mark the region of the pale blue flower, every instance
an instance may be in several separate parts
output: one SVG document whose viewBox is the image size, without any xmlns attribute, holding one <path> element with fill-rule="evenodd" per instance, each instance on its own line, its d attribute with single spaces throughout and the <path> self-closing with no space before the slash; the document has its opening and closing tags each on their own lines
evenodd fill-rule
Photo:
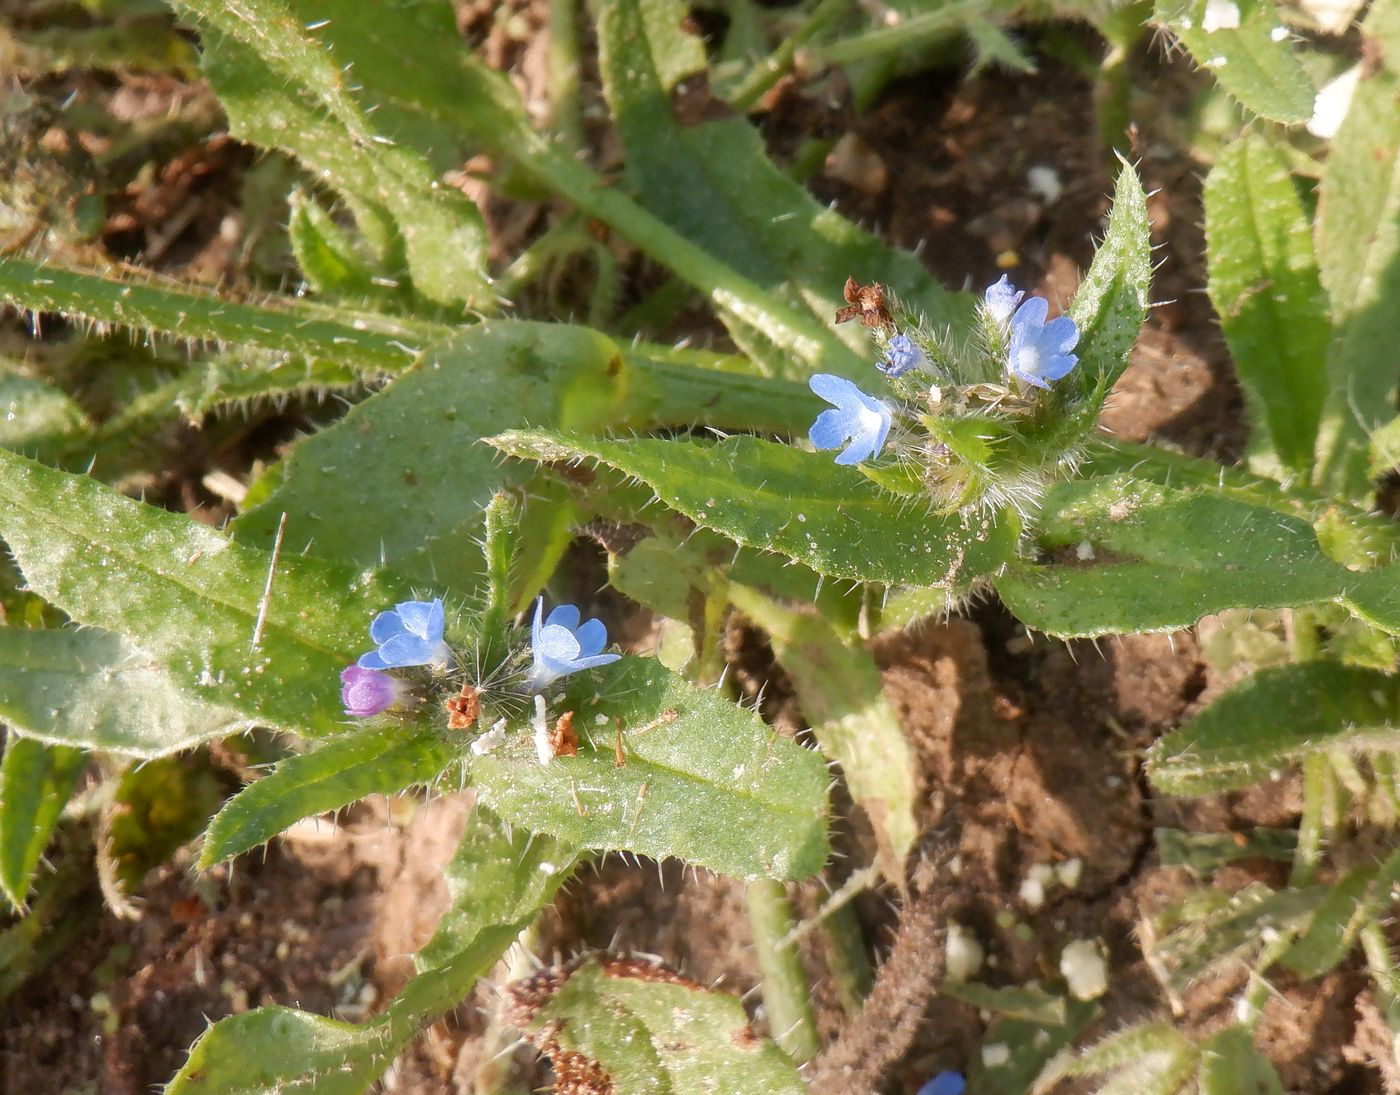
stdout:
<svg viewBox="0 0 1400 1095">
<path fill-rule="evenodd" d="M 1025 295 L 1023 291 L 1018 290 L 1010 283 L 1007 275 L 1003 274 L 999 280 L 985 290 L 983 304 L 987 315 L 999 325 L 1004 326 L 1010 319 Z"/>
<path fill-rule="evenodd" d="M 877 363 L 877 368 L 888 377 L 897 378 L 910 370 L 924 366 L 928 363 L 923 351 L 904 334 L 898 334 L 889 340 L 885 359 Z"/>
<path fill-rule="evenodd" d="M 892 424 L 892 411 L 887 404 L 865 394 L 849 380 L 832 374 L 814 374 L 809 381 L 810 390 L 834 407 L 822 412 L 810 428 L 809 437 L 816 448 L 823 450 L 836 449 L 849 442 L 846 448 L 835 459 L 836 464 L 853 465 L 878 455 L 884 444 Z"/>
<path fill-rule="evenodd" d="M 920 1088 L 917 1095 L 961 1095 L 965 1088 L 965 1079 L 960 1073 L 950 1070 L 943 1070 Z"/>
<path fill-rule="evenodd" d="M 340 676 L 342 684 L 342 701 L 346 714 L 358 718 L 367 718 L 379 714 L 399 701 L 405 687 L 403 683 L 384 672 L 355 665 L 344 669 Z"/>
<path fill-rule="evenodd" d="M 1061 316 L 1047 323 L 1048 303 L 1043 297 L 1031 297 L 1018 308 L 1011 321 L 1007 363 L 1008 372 L 1020 380 L 1039 388 L 1048 389 L 1049 382 L 1061 379 L 1077 364 L 1078 357 L 1070 352 L 1076 345 L 1080 334 L 1075 323 L 1069 316 Z"/>
<path fill-rule="evenodd" d="M 370 636 L 379 649 L 361 656 L 356 663 L 362 668 L 378 670 L 423 665 L 445 665 L 451 661 L 451 650 L 443 640 L 444 611 L 441 599 L 430 601 L 408 601 L 397 604 L 394 609 L 378 614 L 370 626 Z"/>
<path fill-rule="evenodd" d="M 608 642 L 604 623 L 595 618 L 582 623 L 580 609 L 570 604 L 561 604 L 553 609 L 547 619 L 543 619 L 543 597 L 538 600 L 531 630 L 531 651 L 533 660 L 529 675 L 528 684 L 531 691 L 538 693 L 563 676 L 582 670 L 611 663 L 619 659 L 621 655 L 601 652 Z"/>
</svg>

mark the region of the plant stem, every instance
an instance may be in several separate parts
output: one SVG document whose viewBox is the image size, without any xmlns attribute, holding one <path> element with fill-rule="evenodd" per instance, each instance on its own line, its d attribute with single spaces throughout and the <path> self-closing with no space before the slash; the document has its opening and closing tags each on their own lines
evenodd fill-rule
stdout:
<svg viewBox="0 0 1400 1095">
<path fill-rule="evenodd" d="M 579 93 L 580 73 L 576 0 L 549 0 L 548 7 L 549 40 L 547 89 L 550 103 L 550 119 L 553 130 L 563 145 L 576 152 L 584 148 L 584 138 Z"/>
<path fill-rule="evenodd" d="M 1290 883 L 1293 887 L 1308 886 L 1314 881 L 1321 856 L 1324 834 L 1329 829 L 1328 818 L 1333 811 L 1329 808 L 1334 792 L 1335 776 L 1325 753 L 1307 757 L 1303 763 L 1303 806 Z"/>
<path fill-rule="evenodd" d="M 810 15 L 765 58 L 755 64 L 729 97 L 729 103 L 736 111 L 747 112 L 790 68 L 799 48 L 816 37 L 823 36 L 841 22 L 853 6 L 853 0 L 820 0 Z"/>
<path fill-rule="evenodd" d="M 799 1064 L 809 1062 L 820 1050 L 811 1005 L 811 994 L 797 946 L 782 942 L 794 926 L 794 917 L 784 884 L 773 880 L 761 879 L 748 883 L 746 900 L 762 981 L 763 998 L 771 1030 L 780 1047 Z"/>
<path fill-rule="evenodd" d="M 857 1014 L 865 997 L 869 994 L 874 981 L 874 974 L 859 921 L 853 906 L 843 905 L 832 912 L 822 924 L 826 940 L 826 957 L 832 979 L 843 1008 L 850 1017 Z"/>
<path fill-rule="evenodd" d="M 1370 919 L 1360 931 L 1360 940 L 1375 987 L 1382 1014 L 1392 1034 L 1392 1052 L 1400 1065 L 1400 973 L 1396 969 L 1393 956 L 1383 929 L 1377 921 Z"/>
</svg>

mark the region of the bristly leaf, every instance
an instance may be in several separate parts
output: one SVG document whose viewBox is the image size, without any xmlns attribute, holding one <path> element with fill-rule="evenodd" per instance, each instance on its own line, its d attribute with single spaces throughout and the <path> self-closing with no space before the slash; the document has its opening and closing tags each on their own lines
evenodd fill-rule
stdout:
<svg viewBox="0 0 1400 1095">
<path fill-rule="evenodd" d="M 1175 490 L 1119 475 L 1090 478 L 1056 486 L 1047 495 L 1036 532 L 1042 547 L 1050 551 L 1074 550 L 1075 560 L 1051 565 L 1017 564 L 994 580 L 999 594 L 1013 612 L 1030 626 L 1062 637 L 1090 637 L 1113 633 L 1170 630 L 1191 626 L 1205 615 L 1233 608 L 1274 608 L 1329 602 L 1343 603 L 1368 622 L 1393 633 L 1400 631 L 1400 595 L 1390 566 L 1358 574 L 1325 555 L 1314 529 L 1303 520 L 1208 487 Z"/>
<path fill-rule="evenodd" d="M 398 724 L 370 729 L 362 729 L 329 742 L 305 754 L 288 758 L 227 802 L 209 824 L 199 864 L 202 869 L 259 846 L 303 818 L 338 810 L 370 794 L 391 794 L 435 781 L 458 752 L 433 729 L 417 730 Z"/>
<path fill-rule="evenodd" d="M 233 343 L 265 350 L 354 363 L 366 374 L 396 372 L 408 366 L 426 338 L 438 336 L 446 329 L 373 314 L 321 307 L 283 298 L 269 299 L 260 305 L 236 302 L 193 290 L 131 280 L 127 281 L 36 263 L 24 259 L 0 256 L 0 300 L 25 310 L 76 316 L 140 331 L 163 332 L 182 339 Z"/>
<path fill-rule="evenodd" d="M 91 627 L 80 630 L 0 628 L 0 712 L 16 732 L 47 743 L 144 758 L 157 756 L 248 729 L 253 722 L 235 706 L 222 703 L 223 697 L 211 693 L 207 700 L 193 693 L 148 653 L 113 632 Z"/>
<path fill-rule="evenodd" d="M 365 567 L 390 564 L 411 577 L 474 595 L 483 569 L 480 548 L 484 508 L 496 489 L 523 485 L 532 470 L 504 464 L 480 439 L 515 423 L 590 430 L 620 414 L 627 370 L 614 342 L 586 328 L 557 324 L 488 320 L 428 349 L 414 368 L 333 425 L 300 442 L 273 474 L 271 490 L 252 494 L 250 507 L 232 524 L 237 540 L 267 547 L 274 539 L 283 512 L 288 515 L 284 549 L 295 554 L 311 548 L 320 556 Z"/>
<path fill-rule="evenodd" d="M 882 282 L 898 294 L 906 307 L 926 313 L 931 323 L 941 326 L 969 319 L 967 300 L 940 287 L 912 254 L 891 248 L 825 206 L 770 162 L 760 135 L 746 119 L 709 97 L 704 43 L 685 29 L 687 8 L 677 0 L 608 0 L 597 7 L 601 73 L 626 156 L 626 169 L 645 206 L 672 227 L 757 284 L 794 303 L 804 303 L 825 323 L 841 303 L 840 292 L 847 277 Z M 863 331 L 854 325 L 843 330 L 852 350 L 862 358 L 871 353 Z M 855 360 L 831 354 L 822 370 L 840 372 Z"/>
<path fill-rule="evenodd" d="M 11 733 L 6 736 L 3 760 L 0 764 L 0 891 L 16 911 L 24 908 L 31 882 L 45 848 L 74 785 L 87 763 L 87 754 L 81 750 L 62 746 L 51 746 Z"/>
<path fill-rule="evenodd" d="M 799 1095 L 805 1088 L 792 1061 L 772 1041 L 753 1032 L 740 1000 L 728 994 L 709 991 L 665 969 L 641 961 L 591 958 L 576 969 L 539 974 L 541 993 L 533 982 L 525 982 L 516 994 L 515 1020 L 544 1051 L 552 1056 L 557 1076 L 602 1077 L 577 1090 L 609 1091 L 619 1095 L 701 1091 L 742 1092 L 746 1095 Z"/>
<path fill-rule="evenodd" d="M 1251 452 L 1254 459 L 1283 466 L 1278 470 L 1310 478 L 1320 418 L 1327 393 L 1326 356 L 1331 327 L 1314 257 L 1309 221 L 1281 152 L 1256 134 L 1227 145 L 1205 183 L 1210 299 L 1219 315 L 1247 401 L 1252 425 Z"/>
<path fill-rule="evenodd" d="M 1315 88 L 1293 48 L 1287 28 L 1272 0 L 1158 0 L 1153 21 L 1170 29 L 1200 66 L 1207 69 L 1227 92 L 1260 117 L 1285 124 L 1305 122 L 1312 113 Z M 1234 27 L 1223 21 L 1208 27 L 1209 20 L 1233 15 Z"/>
<path fill-rule="evenodd" d="M 801 706 L 824 753 L 840 765 L 851 797 L 868 815 L 880 848 L 881 864 L 887 878 L 902 878 L 904 860 L 916 837 L 917 767 L 913 751 L 884 692 L 880 673 L 870 653 L 858 644 L 844 643 L 834 627 L 818 613 L 793 611 L 749 588 L 730 584 L 727 590 L 730 601 L 768 634 L 778 661 L 792 678 Z"/>
<path fill-rule="evenodd" d="M 478 209 L 458 190 L 442 185 L 425 152 L 412 144 L 419 133 L 392 112 L 371 114 L 380 104 L 362 105 L 345 67 L 347 61 L 323 45 L 298 6 L 275 0 L 177 0 L 201 32 L 204 70 L 227 112 L 232 131 L 243 140 L 289 152 L 373 217 L 386 217 L 396 226 L 415 289 L 438 304 L 490 308 L 493 303 L 486 281 L 486 230 Z M 385 53 L 414 53 L 421 37 L 452 40 L 457 34 L 449 9 L 380 11 L 373 5 L 326 5 L 327 28 L 332 35 L 347 29 L 336 24 L 362 23 L 371 28 Z"/>
<path fill-rule="evenodd" d="M 1147 314 L 1151 276 L 1151 242 L 1145 195 L 1134 168 L 1124 161 L 1117 180 L 1107 232 L 1067 312 L 1079 329 L 1079 366 L 1070 375 L 1085 394 L 1100 404 L 1128 364 L 1128 357 Z"/>
<path fill-rule="evenodd" d="M 171 677 L 186 696 L 270 727 L 317 735 L 343 728 L 337 674 L 364 650 L 366 624 L 380 609 L 409 597 L 411 590 L 397 578 L 343 568 L 284 551 L 275 561 L 270 554 L 233 543 L 223 535 L 190 519 L 127 499 L 88 478 L 55 471 L 0 450 L 0 531 L 31 588 L 77 621 L 123 634 Z M 163 727 L 136 751 L 148 756 L 188 746 L 192 741 Z"/>
<path fill-rule="evenodd" d="M 1206 707 L 1199 715 L 1157 741 L 1148 753 L 1147 770 L 1154 787 L 1163 794 L 1196 796 L 1245 787 L 1269 777 L 1273 772 L 1309 754 L 1336 749 L 1393 748 L 1400 742 L 1400 678 L 1373 670 L 1353 668 L 1325 660 L 1263 669 Z"/>
<path fill-rule="evenodd" d="M 828 576 L 878 582 L 962 588 L 999 568 L 1012 554 L 1018 529 L 1012 514 L 933 514 L 877 487 L 857 471 L 835 465 L 830 458 L 747 436 L 729 438 L 713 445 L 661 440 L 609 441 L 528 431 L 512 431 L 489 440 L 505 453 L 548 463 L 594 459 L 644 481 L 667 506 L 741 544 L 775 551 Z"/>
<path fill-rule="evenodd" d="M 279 1006 L 261 1008 L 223 1019 L 204 1033 L 166 1092 L 174 1095 L 361 1095 L 423 1027 L 462 1002 L 569 876 L 575 853 L 551 839 L 520 831 L 509 835 L 492 815 L 480 811 L 472 817 L 452 862 L 444 871 L 452 901 L 434 936 L 416 958 L 417 972 L 382 1015 L 367 1024 L 355 1025 Z"/>
<path fill-rule="evenodd" d="M 1222 1031 L 1212 1037 L 1201 1046 L 1200 1069 L 1198 1079 L 1200 1095 L 1285 1095 L 1285 1090 L 1273 1066 L 1254 1044 L 1254 1032 L 1250 1027 L 1236 1026 Z"/>
<path fill-rule="evenodd" d="M 470 779 L 481 800 L 506 820 L 586 848 L 629 851 L 655 858 L 671 856 L 740 878 L 802 879 L 820 871 L 828 852 L 826 824 L 827 771 L 820 755 L 775 734 L 755 713 L 737 707 L 714 690 L 696 688 L 651 659 L 627 658 L 576 681 L 554 710 L 574 712 L 573 726 L 581 741 L 578 756 L 560 756 L 541 766 L 526 735 L 516 735 L 495 751 L 472 759 Z"/>
<path fill-rule="evenodd" d="M 1328 356 L 1328 402 L 1319 439 L 1317 482 L 1343 498 L 1358 499 L 1369 493 L 1368 435 L 1395 414 L 1397 381 L 1394 361 L 1396 301 L 1400 301 L 1400 110 L 1395 109 L 1400 90 L 1400 0 L 1375 0 L 1361 29 L 1372 64 L 1365 65 L 1346 117 L 1332 144 L 1319 189 L 1316 242 L 1321 278 L 1329 296 L 1335 334 Z"/>
</svg>

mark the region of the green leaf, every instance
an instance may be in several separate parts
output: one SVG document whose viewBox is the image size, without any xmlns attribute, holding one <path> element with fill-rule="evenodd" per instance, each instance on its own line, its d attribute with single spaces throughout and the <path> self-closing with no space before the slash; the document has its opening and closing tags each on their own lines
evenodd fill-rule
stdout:
<svg viewBox="0 0 1400 1095">
<path fill-rule="evenodd" d="M 512 455 L 548 462 L 599 461 L 646 483 L 665 504 L 742 545 L 769 549 L 805 564 L 821 574 L 857 580 L 960 588 L 999 567 L 1012 553 L 1017 529 L 1010 515 L 944 514 L 926 512 L 880 489 L 854 469 L 837 466 L 827 457 L 751 437 L 733 437 L 712 445 L 660 440 L 610 441 L 515 430 L 490 441 Z"/>
<path fill-rule="evenodd" d="M 75 783 L 87 764 L 87 756 L 82 750 L 61 746 L 51 746 L 11 733 L 6 735 L 3 760 L 0 764 L 0 890 L 14 909 L 19 910 L 25 907 L 30 885 L 40 859 Z"/>
<path fill-rule="evenodd" d="M 1400 679 L 1374 670 L 1346 667 L 1326 660 L 1263 669 L 1219 698 L 1194 718 L 1157 741 L 1148 752 L 1147 770 L 1154 787 L 1163 794 L 1195 796 L 1245 787 L 1269 777 L 1274 771 L 1310 754 L 1335 749 L 1400 748 L 1400 735 L 1393 726 L 1400 715 Z"/>
<path fill-rule="evenodd" d="M 1068 1020 L 1067 999 L 1063 996 L 1051 993 L 1037 985 L 1015 986 L 995 988 L 973 982 L 945 982 L 939 989 L 940 994 L 968 1003 L 981 1011 L 986 1011 L 1042 1026 L 1063 1027 Z"/>
<path fill-rule="evenodd" d="M 1272 0 L 1233 0 L 1232 5 L 1238 18 L 1238 26 L 1202 29 L 1208 6 L 1207 0 L 1158 0 L 1153 21 L 1170 29 L 1200 66 L 1207 69 L 1230 95 L 1260 117 L 1285 124 L 1298 124 L 1311 117 L 1316 90 L 1290 42 L 1290 35 Z"/>
<path fill-rule="evenodd" d="M 346 233 L 314 198 L 298 190 L 291 196 L 288 234 L 297 262 L 308 282 L 319 292 L 335 297 L 363 297 L 372 295 L 375 288 L 373 283 L 374 271 L 359 253 Z"/>
<path fill-rule="evenodd" d="M 1323 552 L 1308 521 L 1207 488 L 1176 490 L 1114 474 L 1061 484 L 1047 494 L 1037 535 L 1046 550 L 1074 549 L 1074 558 L 1055 565 L 1018 564 L 994 580 L 999 595 L 1016 616 L 1032 627 L 1063 637 L 1088 637 L 1116 633 L 1170 630 L 1191 626 L 1203 616 L 1232 608 L 1257 609 L 1335 602 L 1347 605 L 1372 624 L 1394 632 L 1400 625 L 1400 572 L 1387 567 L 1360 574 L 1337 564 Z"/>
<path fill-rule="evenodd" d="M 278 0 L 178 0 L 176 6 L 190 15 L 203 41 L 203 68 L 227 112 L 234 136 L 267 148 L 281 148 L 371 216 L 386 218 L 394 223 L 416 290 L 444 306 L 467 304 L 479 310 L 494 306 L 486 279 L 487 236 L 480 212 L 459 190 L 442 184 L 425 150 L 414 144 L 420 132 L 371 96 L 346 72 L 349 59 L 330 50 L 317 35 L 373 35 L 381 53 L 418 56 L 424 42 L 452 42 L 458 35 L 448 7 L 438 5 L 388 6 L 288 3 Z"/>
<path fill-rule="evenodd" d="M 371 794 L 393 794 L 410 787 L 434 782 L 458 752 L 433 729 L 413 730 L 398 723 L 364 730 L 330 741 L 308 753 L 288 758 L 227 802 L 209 825 L 199 864 L 203 869 L 256 847 L 303 818 L 337 810 Z"/>
<path fill-rule="evenodd" d="M 760 134 L 743 118 L 711 100 L 706 111 L 706 62 L 703 42 L 683 29 L 687 8 L 675 0 L 606 0 L 598 9 L 601 72 L 625 152 L 627 172 L 645 206 L 673 228 L 757 284 L 785 299 L 805 303 L 824 323 L 842 303 L 840 294 L 847 277 L 885 283 L 909 309 L 924 312 L 938 327 L 970 318 L 966 300 L 941 288 L 913 255 L 887 246 L 825 206 L 769 161 Z M 872 354 L 864 331 L 854 324 L 844 329 L 850 346 L 861 359 Z M 823 364 L 823 369 L 839 372 L 859 359 L 842 356 Z M 695 117 L 683 116 L 688 104 L 698 107 Z"/>
<path fill-rule="evenodd" d="M 793 611 L 749 588 L 731 584 L 727 590 L 730 601 L 768 634 L 777 658 L 793 681 L 803 711 L 823 752 L 840 765 L 852 799 L 869 815 L 879 845 L 885 877 L 902 878 L 904 860 L 918 833 L 916 806 L 918 791 L 916 759 L 884 690 L 880 673 L 870 653 L 860 645 L 847 645 L 830 623 L 815 613 Z"/>
<path fill-rule="evenodd" d="M 1400 90 L 1400 0 L 1376 0 L 1361 28 L 1375 63 L 1364 66 L 1351 105 L 1328 155 L 1319 189 L 1316 240 L 1321 279 L 1329 295 L 1335 335 L 1328 355 L 1328 403 L 1319 440 L 1318 483 L 1342 497 L 1358 499 L 1371 488 L 1367 465 L 1368 435 L 1395 415 L 1397 381 L 1393 364 L 1395 303 L 1400 297 L 1400 112 L 1395 109 Z"/>
<path fill-rule="evenodd" d="M 1353 948 L 1363 925 L 1388 909 L 1392 903 L 1393 889 L 1400 874 L 1400 853 L 1392 852 L 1379 866 L 1348 871 L 1331 884 L 1307 927 L 1283 955 L 1281 961 L 1303 977 L 1318 978 L 1336 968 Z"/>
<path fill-rule="evenodd" d="M 236 343 L 270 351 L 356 362 L 365 373 L 399 371 L 408 365 L 426 338 L 441 334 L 442 328 L 370 314 L 322 307 L 279 297 L 253 306 L 189 289 L 132 280 L 124 281 L 10 257 L 0 257 L 0 299 L 20 309 L 81 317 L 138 330 L 164 332 L 186 339 Z"/>
<path fill-rule="evenodd" d="M 40 457 L 60 453 L 82 443 L 93 425 L 83 410 L 65 392 L 41 379 L 6 370 L 0 358 L 0 418 L 0 446 Z"/>
<path fill-rule="evenodd" d="M 1079 365 L 1070 375 L 1083 393 L 1100 405 L 1128 364 L 1128 355 L 1139 334 L 1147 313 L 1151 275 L 1151 242 L 1145 195 L 1134 168 L 1124 162 L 1117 179 L 1107 232 L 1067 312 L 1079 329 Z"/>
<path fill-rule="evenodd" d="M 556 710 L 572 710 L 581 745 L 579 754 L 541 765 L 527 736 L 517 735 L 495 751 L 472 759 L 471 780 L 481 800 L 506 820 L 586 848 L 629 851 L 659 859 L 671 856 L 737 877 L 806 878 L 820 870 L 827 856 L 826 809 L 827 771 L 820 755 L 774 734 L 753 712 L 740 709 L 713 690 L 696 688 L 651 659 L 625 658 L 574 683 Z M 624 763 L 617 767 L 614 744 L 619 719 Z"/>
<path fill-rule="evenodd" d="M 517 996 L 517 1021 L 554 1060 L 556 1074 L 563 1078 L 573 1070 L 584 1074 L 590 1066 L 566 1056 L 575 1053 L 594 1063 L 614 1095 L 648 1095 L 659 1092 L 743 1092 L 747 1095 L 798 1095 L 805 1090 L 792 1061 L 770 1040 L 754 1033 L 739 998 L 709 991 L 668 971 L 637 962 L 603 962 L 589 958 L 541 1001 L 533 993 Z"/>
<path fill-rule="evenodd" d="M 1221 321 L 1246 398 L 1254 433 L 1250 445 L 1255 458 L 1273 458 L 1287 471 L 1310 478 L 1323 404 L 1327 396 L 1326 353 L 1331 330 L 1313 251 L 1309 222 L 1282 152 L 1256 134 L 1227 145 L 1205 183 L 1205 200 L 1210 299 Z"/>
<path fill-rule="evenodd" d="M 117 634 L 96 628 L 69 630 L 0 628 L 0 714 L 24 735 L 56 746 L 69 746 L 139 758 L 154 757 L 248 729 L 253 721 L 213 693 L 207 700 L 193 693 L 154 658 Z"/>
<path fill-rule="evenodd" d="M 1207 877 L 1221 866 L 1244 859 L 1263 858 L 1279 862 L 1291 862 L 1298 843 L 1297 829 L 1281 829 L 1266 827 L 1253 827 L 1243 831 L 1223 833 L 1197 833 L 1167 828 L 1154 829 L 1154 837 L 1162 867 L 1184 868 L 1198 878 Z"/>
<path fill-rule="evenodd" d="M 233 522 L 234 535 L 245 544 L 270 545 L 283 513 L 289 514 L 283 550 L 298 553 L 312 548 L 320 556 L 368 567 L 388 563 L 413 578 L 473 593 L 482 570 L 480 539 L 485 505 L 497 489 L 522 486 L 531 473 L 526 467 L 505 465 L 481 439 L 504 428 L 528 423 L 587 430 L 619 414 L 627 370 L 615 344 L 585 327 L 489 320 L 429 349 L 413 369 L 355 408 L 334 425 L 300 442 L 280 467 L 272 490 Z"/>
<path fill-rule="evenodd" d="M 1285 1090 L 1271 1063 L 1255 1046 L 1253 1029 L 1242 1026 L 1234 1026 L 1220 1032 L 1205 1042 L 1201 1048 L 1199 1078 L 1200 1095 L 1285 1095 Z"/>
<path fill-rule="evenodd" d="M 355 571 L 284 551 L 276 561 L 267 553 L 233 543 L 218 532 L 183 517 L 126 499 L 85 477 L 58 472 L 0 450 L 0 531 L 31 588 L 77 621 L 124 634 L 159 666 L 167 667 L 178 689 L 196 700 L 268 726 L 314 736 L 343 729 L 337 674 L 364 649 L 366 625 L 376 612 L 409 596 L 407 585 L 387 575 Z M 189 736 L 158 729 L 142 746 L 147 755 L 188 746 Z"/>
<path fill-rule="evenodd" d="M 574 853 L 551 839 L 522 831 L 509 836 L 489 813 L 479 812 L 472 818 L 454 857 L 444 872 L 451 902 L 434 936 L 414 960 L 418 971 L 381 1016 L 360 1026 L 278 1006 L 261 1008 L 219 1021 L 200 1037 L 185 1064 L 166 1090 L 167 1095 L 361 1095 L 421 1029 L 463 1001 L 570 874 Z"/>
</svg>

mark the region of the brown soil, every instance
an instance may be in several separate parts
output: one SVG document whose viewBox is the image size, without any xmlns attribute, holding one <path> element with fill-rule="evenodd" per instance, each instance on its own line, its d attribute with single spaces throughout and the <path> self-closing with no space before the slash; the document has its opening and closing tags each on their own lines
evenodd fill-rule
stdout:
<svg viewBox="0 0 1400 1095">
<path fill-rule="evenodd" d="M 1152 800 L 1139 769 L 1142 750 L 1219 687 L 1190 633 L 1066 645 L 1032 639 L 995 604 L 979 604 L 945 622 L 878 638 L 873 645 L 891 701 L 918 752 L 931 857 L 947 869 L 925 876 L 921 900 L 975 932 L 988 953 L 986 977 L 999 985 L 1055 976 L 1059 952 L 1072 939 L 1099 939 L 1111 958 L 1112 983 L 1095 1036 L 1167 1011 L 1167 1003 L 1143 963 L 1136 933 L 1143 915 L 1182 895 L 1190 880 L 1157 864 L 1151 836 L 1155 823 L 1213 828 L 1292 823 L 1297 803 L 1290 787 L 1184 805 Z M 232 869 L 195 876 L 187 852 L 145 880 L 136 922 L 106 916 L 100 927 L 9 1001 L 0 1020 L 0 1093 L 91 1092 L 132 1095 L 167 1080 L 207 1021 L 273 1001 L 355 1020 L 371 1014 L 405 979 L 408 954 L 427 937 L 443 899 L 439 870 L 468 815 L 468 803 L 451 797 L 429 803 L 368 801 L 339 822 L 307 823 Z M 882 185 L 860 188 L 829 176 L 813 180 L 815 191 L 899 244 L 917 247 L 946 283 L 983 286 L 1008 267 L 1015 280 L 1067 301 L 1090 258 L 1111 184 L 1097 141 L 1089 81 L 1051 59 L 1037 76 L 907 81 L 893 86 L 854 129 L 885 170 Z M 1203 286 L 1197 169 L 1169 142 L 1170 125 L 1147 112 L 1137 120 L 1160 258 L 1154 312 L 1104 421 L 1120 437 L 1161 440 L 1230 461 L 1243 450 L 1241 403 Z M 756 1009 L 756 975 L 740 885 L 702 872 L 611 857 L 573 880 L 541 921 L 538 953 L 547 962 L 593 948 L 654 954 L 695 980 L 737 992 Z M 1361 979 L 1352 967 L 1318 982 L 1276 985 L 1260 1039 L 1291 1090 L 1319 1095 L 1383 1091 L 1371 1061 L 1389 1041 Z M 909 989 L 912 974 L 881 970 L 888 998 L 914 1018 L 909 1044 L 891 1047 L 884 1031 L 851 1027 L 863 1058 L 889 1057 L 878 1090 L 905 1095 L 941 1068 L 965 1069 L 986 1025 L 974 1007 Z M 462 1093 L 499 1044 L 484 1037 L 500 1000 L 485 988 L 397 1062 L 381 1088 L 400 1093 Z M 898 894 L 891 888 L 857 902 L 876 967 L 900 941 L 931 964 L 939 955 L 907 941 Z M 1191 990 L 1183 1022 L 1206 1031 L 1227 1021 L 1238 980 L 1215 977 Z M 174 209 L 206 183 L 200 169 L 231 154 L 206 144 L 187 161 L 171 160 L 158 197 Z M 1038 910 L 1017 895 L 1032 865 L 1082 860 L 1079 886 L 1054 889 Z M 1145 55 L 1137 62 L 1167 111 L 1181 95 L 1182 74 Z M 768 664 L 767 714 L 798 721 L 778 671 Z M 1064 189 L 1054 201 L 1034 192 L 1026 172 L 1035 165 L 1053 167 Z M 516 1084 L 543 1085 L 548 1070 L 525 1052 L 510 1067 Z M 838 1003 L 821 996 L 818 1022 L 829 1042 L 847 1025 Z M 184 255 L 209 255 L 197 232 L 179 243 Z M 169 215 L 132 196 L 131 215 Z M 814 883 L 797 896 L 810 909 L 822 895 Z M 861 849 L 859 818 L 843 838 Z"/>
</svg>

